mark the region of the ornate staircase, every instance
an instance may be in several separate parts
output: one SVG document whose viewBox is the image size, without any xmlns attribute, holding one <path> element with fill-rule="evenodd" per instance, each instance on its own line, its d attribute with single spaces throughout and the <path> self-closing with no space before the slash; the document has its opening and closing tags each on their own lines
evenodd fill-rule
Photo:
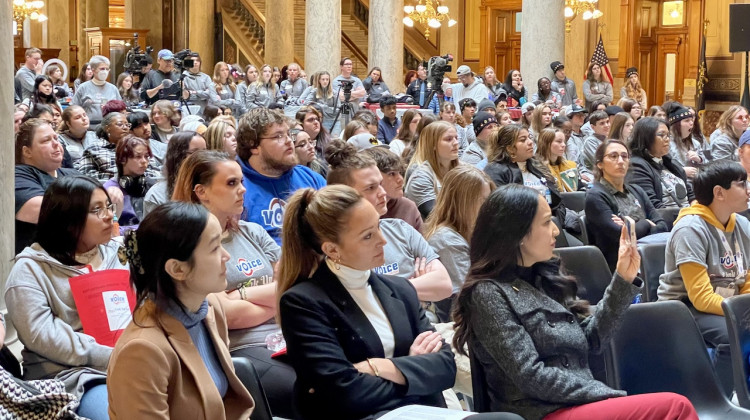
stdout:
<svg viewBox="0 0 750 420">
<path fill-rule="evenodd" d="M 264 62 L 265 36 L 265 0 L 227 0 L 222 2 L 221 14 L 225 30 L 251 62 L 257 65 Z M 341 31 L 342 40 L 341 47 L 341 55 L 350 57 L 353 62 L 353 72 L 360 77 L 365 77 L 368 71 L 368 32 L 367 28 L 369 0 L 342 0 Z M 437 54 L 437 47 L 425 40 L 417 28 L 405 28 L 404 41 L 404 60 L 405 70 L 415 68 L 421 60 Z M 304 67 L 305 43 L 305 0 L 294 0 L 294 59 Z"/>
</svg>

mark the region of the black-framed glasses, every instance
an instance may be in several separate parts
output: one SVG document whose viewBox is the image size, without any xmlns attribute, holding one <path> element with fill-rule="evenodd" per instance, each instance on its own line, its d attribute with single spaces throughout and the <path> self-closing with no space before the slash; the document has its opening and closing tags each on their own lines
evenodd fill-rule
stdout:
<svg viewBox="0 0 750 420">
<path fill-rule="evenodd" d="M 90 214 L 95 215 L 100 219 L 104 219 L 108 216 L 110 211 L 113 215 L 114 215 L 116 211 L 116 204 L 114 203 L 110 203 L 110 204 L 104 207 L 97 207 L 89 211 Z"/>
<path fill-rule="evenodd" d="M 630 157 L 629 153 L 625 152 L 612 152 L 607 154 L 604 156 L 611 160 L 616 162 L 620 157 L 624 161 L 629 161 Z"/>
<path fill-rule="evenodd" d="M 128 130 L 132 127 L 130 123 L 126 122 L 121 122 L 117 121 L 119 122 L 115 122 L 112 124 L 119 128 Z"/>
<path fill-rule="evenodd" d="M 295 142 L 295 147 L 298 148 L 302 148 L 310 146 L 311 147 L 315 147 L 317 143 L 317 139 L 310 139 L 310 140 L 299 142 Z"/>
</svg>

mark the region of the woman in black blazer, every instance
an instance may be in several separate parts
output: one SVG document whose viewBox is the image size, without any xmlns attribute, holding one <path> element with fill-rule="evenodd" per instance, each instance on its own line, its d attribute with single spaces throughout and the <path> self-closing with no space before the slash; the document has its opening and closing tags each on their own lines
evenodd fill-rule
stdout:
<svg viewBox="0 0 750 420">
<path fill-rule="evenodd" d="M 349 419 L 366 418 L 410 403 L 445 407 L 442 391 L 454 385 L 456 367 L 450 347 L 431 326 L 410 283 L 400 278 L 375 274 L 371 269 L 384 264 L 384 240 L 379 229 L 379 215 L 373 206 L 350 186 L 334 185 L 319 190 L 307 189 L 298 191 L 288 202 L 285 213 L 278 289 L 281 327 L 287 344 L 287 355 L 297 374 L 295 392 L 297 408 L 303 418 L 334 418 Z"/>
<path fill-rule="evenodd" d="M 629 170 L 627 176 L 628 183 L 640 186 L 647 195 L 652 205 L 656 208 L 678 208 L 687 207 L 691 201 L 695 198 L 691 186 L 687 181 L 685 170 L 679 162 L 672 160 L 669 155 L 670 147 L 670 136 L 668 127 L 664 122 L 652 117 L 647 117 L 639 120 L 635 125 L 630 146 L 632 154 Z"/>
<path fill-rule="evenodd" d="M 630 159 L 630 153 L 626 145 L 618 140 L 607 140 L 600 145 L 595 154 L 596 166 L 595 181 L 586 195 L 585 210 L 587 228 L 591 242 L 602 251 L 612 271 L 614 271 L 616 265 L 620 231 L 626 216 L 631 218 L 636 222 L 634 227 L 638 240 L 650 234 L 668 231 L 668 226 L 651 203 L 643 189 L 638 186 L 625 181 Z"/>
</svg>

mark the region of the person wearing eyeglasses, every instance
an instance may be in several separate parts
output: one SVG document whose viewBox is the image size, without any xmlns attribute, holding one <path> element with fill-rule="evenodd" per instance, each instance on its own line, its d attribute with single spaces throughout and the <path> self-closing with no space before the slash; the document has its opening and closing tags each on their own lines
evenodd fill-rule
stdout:
<svg viewBox="0 0 750 420">
<path fill-rule="evenodd" d="M 113 347 L 97 343 L 91 335 L 84 333 L 78 309 L 69 284 L 69 278 L 105 270 L 127 270 L 128 266 L 117 258 L 120 243 L 112 238 L 112 234 L 115 206 L 105 188 L 95 179 L 79 175 L 68 175 L 60 178 L 49 186 L 41 200 L 36 241 L 17 255 L 6 284 L 4 294 L 9 317 L 17 331 L 19 339 L 24 346 L 23 356 L 24 376 L 25 380 L 57 379 L 62 381 L 67 392 L 75 395 L 81 402 L 76 414 L 94 420 L 107 419 L 108 399 L 106 387 L 106 372 Z"/>
<path fill-rule="evenodd" d="M 734 214 L 747 210 L 747 203 L 750 198 L 747 188 L 747 172 L 740 163 L 725 160 L 710 163 L 700 170 L 693 179 L 696 201 L 689 207 L 681 210 L 666 247 L 665 262 L 665 272 L 661 276 L 657 293 L 659 301 L 670 300 L 680 300 L 686 304 L 693 315 L 707 345 L 717 350 L 713 362 L 719 382 L 728 398 L 733 393 L 733 374 L 727 326 L 721 304 L 723 300 L 737 295 L 750 293 L 750 284 L 747 280 L 747 268 L 750 264 L 750 225 L 747 218 Z"/>
<path fill-rule="evenodd" d="M 291 129 L 290 134 L 296 137 L 295 146 L 295 153 L 296 153 L 299 165 L 301 165 L 309 168 L 326 179 L 328 171 L 328 166 L 324 161 L 317 158 L 316 151 L 316 140 L 310 137 L 310 135 L 302 129 L 302 125 L 298 123 Z"/>
<path fill-rule="evenodd" d="M 237 155 L 243 172 L 243 183 L 246 189 L 244 200 L 246 210 L 243 216 L 243 220 L 261 225 L 280 246 L 281 243 L 281 230 L 286 200 L 298 189 L 309 187 L 319 189 L 326 185 L 325 178 L 307 167 L 300 165 L 295 149 L 296 136 L 291 134 L 286 118 L 282 112 L 263 108 L 253 108 L 240 119 L 236 135 L 237 139 Z"/>
<path fill-rule="evenodd" d="M 117 145 L 125 136 L 130 134 L 131 125 L 123 114 L 115 112 L 106 115 L 97 129 L 97 133 L 98 139 L 92 146 L 85 150 L 81 159 L 75 163 L 75 168 L 83 174 L 94 177 L 103 183 L 117 175 L 117 168 L 116 149 Z M 157 162 L 150 159 L 149 166 L 146 171 L 146 176 L 150 178 L 160 178 L 160 173 Z"/>
<path fill-rule="evenodd" d="M 639 240 L 649 235 L 668 231 L 668 225 L 657 211 L 642 188 L 638 185 L 626 182 L 631 156 L 629 149 L 622 141 L 611 139 L 602 143 L 596 151 L 595 158 L 595 181 L 586 195 L 585 208 L 586 221 L 591 243 L 601 249 L 613 273 L 616 266 L 620 233 L 626 217 L 632 218 L 635 223 L 633 227 Z"/>
<path fill-rule="evenodd" d="M 665 123 L 652 117 L 646 117 L 635 123 L 630 145 L 632 153 L 629 171 L 627 177 L 628 182 L 640 186 L 646 193 L 655 208 L 683 208 L 688 206 L 695 197 L 691 186 L 688 182 L 683 166 L 669 155 L 671 144 L 669 129 Z"/>
</svg>

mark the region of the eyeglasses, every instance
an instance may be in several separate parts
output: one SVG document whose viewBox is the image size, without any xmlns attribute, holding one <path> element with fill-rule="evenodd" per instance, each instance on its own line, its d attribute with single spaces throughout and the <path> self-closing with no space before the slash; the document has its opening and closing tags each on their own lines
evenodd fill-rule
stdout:
<svg viewBox="0 0 750 420">
<path fill-rule="evenodd" d="M 318 117 L 315 117 L 311 118 L 307 118 L 306 117 L 305 122 L 310 123 L 320 122 L 320 119 Z"/>
<path fill-rule="evenodd" d="M 630 157 L 629 153 L 625 152 L 612 152 L 610 153 L 605 155 L 605 157 L 613 161 L 618 161 L 618 158 L 622 158 L 623 161 L 629 161 Z"/>
<path fill-rule="evenodd" d="M 114 215 L 116 211 L 116 204 L 112 203 L 110 203 L 110 204 L 104 207 L 97 207 L 89 211 L 90 214 L 95 215 L 100 219 L 104 219 L 108 216 L 110 211 L 113 215 Z"/>
<path fill-rule="evenodd" d="M 747 180 L 740 180 L 738 181 L 733 181 L 734 184 L 735 182 L 737 186 L 741 186 L 743 188 L 747 189 Z"/>
<path fill-rule="evenodd" d="M 296 142 L 297 133 L 295 132 L 287 131 L 289 132 L 281 133 L 277 133 L 272 136 L 268 137 L 260 137 L 260 139 L 270 139 L 275 141 L 276 143 L 283 144 L 285 143 L 287 138 L 291 139 L 293 144 L 294 143 Z"/>
<path fill-rule="evenodd" d="M 296 148 L 302 148 L 310 146 L 311 147 L 315 147 L 317 143 L 317 140 L 313 139 L 312 139 L 308 141 L 298 142 L 296 142 L 295 145 Z"/>
<path fill-rule="evenodd" d="M 663 138 L 661 139 L 668 138 L 669 134 L 668 132 L 657 132 L 654 134 L 658 137 Z"/>
<path fill-rule="evenodd" d="M 123 129 L 127 129 L 129 130 L 132 126 L 130 123 L 126 122 L 116 122 L 112 124 L 119 128 Z"/>
</svg>

